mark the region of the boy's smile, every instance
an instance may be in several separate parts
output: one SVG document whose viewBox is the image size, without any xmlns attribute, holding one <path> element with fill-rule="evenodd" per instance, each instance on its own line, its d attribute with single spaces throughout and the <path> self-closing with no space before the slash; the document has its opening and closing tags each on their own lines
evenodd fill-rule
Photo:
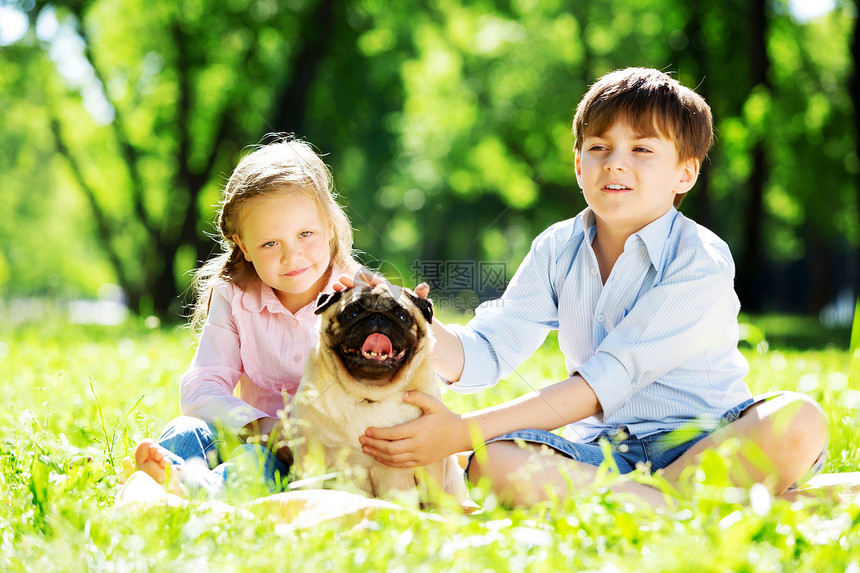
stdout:
<svg viewBox="0 0 860 573">
<path fill-rule="evenodd" d="M 580 152 L 576 154 L 575 163 L 577 180 L 583 191 L 586 201 L 595 213 L 599 233 L 605 225 L 613 234 L 620 233 L 629 236 L 665 214 L 672 207 L 676 195 L 687 192 L 697 180 L 700 162 L 694 159 L 680 161 L 674 141 L 656 132 L 652 134 L 636 133 L 626 120 L 619 119 L 603 134 L 586 136 Z"/>
</svg>

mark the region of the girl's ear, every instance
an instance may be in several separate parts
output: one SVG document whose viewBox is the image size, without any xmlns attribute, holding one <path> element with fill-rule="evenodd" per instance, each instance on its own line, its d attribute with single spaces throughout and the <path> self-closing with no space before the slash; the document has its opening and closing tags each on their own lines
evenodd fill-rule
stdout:
<svg viewBox="0 0 860 573">
<path fill-rule="evenodd" d="M 334 223 L 331 221 L 326 222 L 326 231 L 328 236 L 328 240 L 330 257 L 330 263 L 334 260 L 336 255 L 338 252 L 338 237 L 337 237 Z"/>
<path fill-rule="evenodd" d="M 233 235 L 232 237 L 233 241 L 237 244 L 243 253 L 246 260 L 250 262 L 251 260 L 249 253 L 244 243 L 238 235 Z"/>
</svg>

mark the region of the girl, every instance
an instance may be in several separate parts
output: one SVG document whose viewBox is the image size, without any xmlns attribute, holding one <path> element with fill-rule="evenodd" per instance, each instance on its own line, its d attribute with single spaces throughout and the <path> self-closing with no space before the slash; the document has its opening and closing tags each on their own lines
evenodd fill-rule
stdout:
<svg viewBox="0 0 860 573">
<path fill-rule="evenodd" d="M 316 343 L 317 335 L 313 301 L 343 273 L 351 274 L 360 268 L 352 255 L 352 228 L 342 208 L 336 203 L 330 171 L 307 142 L 287 138 L 261 147 L 241 160 L 226 185 L 217 220 L 222 251 L 198 270 L 194 281 L 197 298 L 191 323 L 199 338 L 199 346 L 189 368 L 180 381 L 182 416 L 171 421 L 157 442 L 142 440 L 136 447 L 134 465 L 177 493 L 184 493 L 187 486 L 218 495 L 235 466 L 250 462 L 261 469 L 268 490 L 278 489 L 279 477 L 285 477 L 291 461 L 290 452 L 278 439 L 282 429 L 279 413 L 295 392 L 301 378 L 307 351 Z M 223 464 L 218 452 L 219 437 L 237 436 L 242 443 Z"/>
</svg>

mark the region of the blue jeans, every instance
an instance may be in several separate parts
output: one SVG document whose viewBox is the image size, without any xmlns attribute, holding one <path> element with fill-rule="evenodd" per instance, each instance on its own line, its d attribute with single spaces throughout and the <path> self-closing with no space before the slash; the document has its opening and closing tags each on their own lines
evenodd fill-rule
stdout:
<svg viewBox="0 0 860 573">
<path fill-rule="evenodd" d="M 234 485 L 240 482 L 258 486 L 262 493 L 275 493 L 283 490 L 283 484 L 290 467 L 280 460 L 267 448 L 254 444 L 243 444 L 233 449 L 225 461 L 218 450 L 225 444 L 213 426 L 200 419 L 182 415 L 169 422 L 157 442 L 169 452 L 167 456 L 175 466 L 181 467 L 180 480 L 192 494 L 200 492 L 212 497 L 224 497 Z"/>
</svg>

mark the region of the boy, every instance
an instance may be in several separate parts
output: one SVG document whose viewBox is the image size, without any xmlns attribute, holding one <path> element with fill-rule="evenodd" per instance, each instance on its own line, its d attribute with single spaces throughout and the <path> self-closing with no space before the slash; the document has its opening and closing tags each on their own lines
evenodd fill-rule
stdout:
<svg viewBox="0 0 860 573">
<path fill-rule="evenodd" d="M 775 495 L 783 492 L 813 466 L 826 444 L 826 421 L 817 403 L 800 394 L 782 393 L 755 401 L 743 379 L 749 367 L 737 348 L 739 303 L 733 289 L 734 263 L 724 241 L 675 210 L 696 181 L 712 140 L 711 109 L 701 97 L 658 70 L 631 68 L 610 73 L 594 84 L 579 104 L 574 121 L 576 178 L 589 206 L 574 218 L 553 225 L 536 239 L 499 304 L 479 308 L 475 318 L 465 327 L 432 324 L 437 341 L 434 353 L 437 370 L 459 392 L 473 392 L 493 385 L 539 348 L 549 330 L 557 327 L 570 378 L 505 404 L 459 416 L 424 394 L 410 393 L 404 399 L 421 407 L 425 415 L 412 422 L 388 429 L 370 428 L 361 439 L 365 452 L 394 467 L 413 467 L 471 447 L 476 431 L 484 441 L 487 455 L 472 459 L 467 475 L 472 483 L 489 476 L 493 491 L 509 504 L 527 505 L 591 482 L 604 456 L 598 441 L 608 439 L 619 473 L 629 473 L 642 462 L 677 486 L 683 469 L 697 462 L 700 453 L 736 436 L 754 442 L 770 462 L 739 456 L 741 464 L 734 464 L 732 478 L 739 487 L 763 481 Z M 664 502 L 657 490 L 634 482 L 624 482 L 617 488 L 631 491 L 656 504 Z M 553 454 L 534 457 L 544 444 Z M 528 464 L 534 471 L 524 478 L 519 470 Z M 564 426 L 564 438 L 549 432 Z"/>
</svg>

